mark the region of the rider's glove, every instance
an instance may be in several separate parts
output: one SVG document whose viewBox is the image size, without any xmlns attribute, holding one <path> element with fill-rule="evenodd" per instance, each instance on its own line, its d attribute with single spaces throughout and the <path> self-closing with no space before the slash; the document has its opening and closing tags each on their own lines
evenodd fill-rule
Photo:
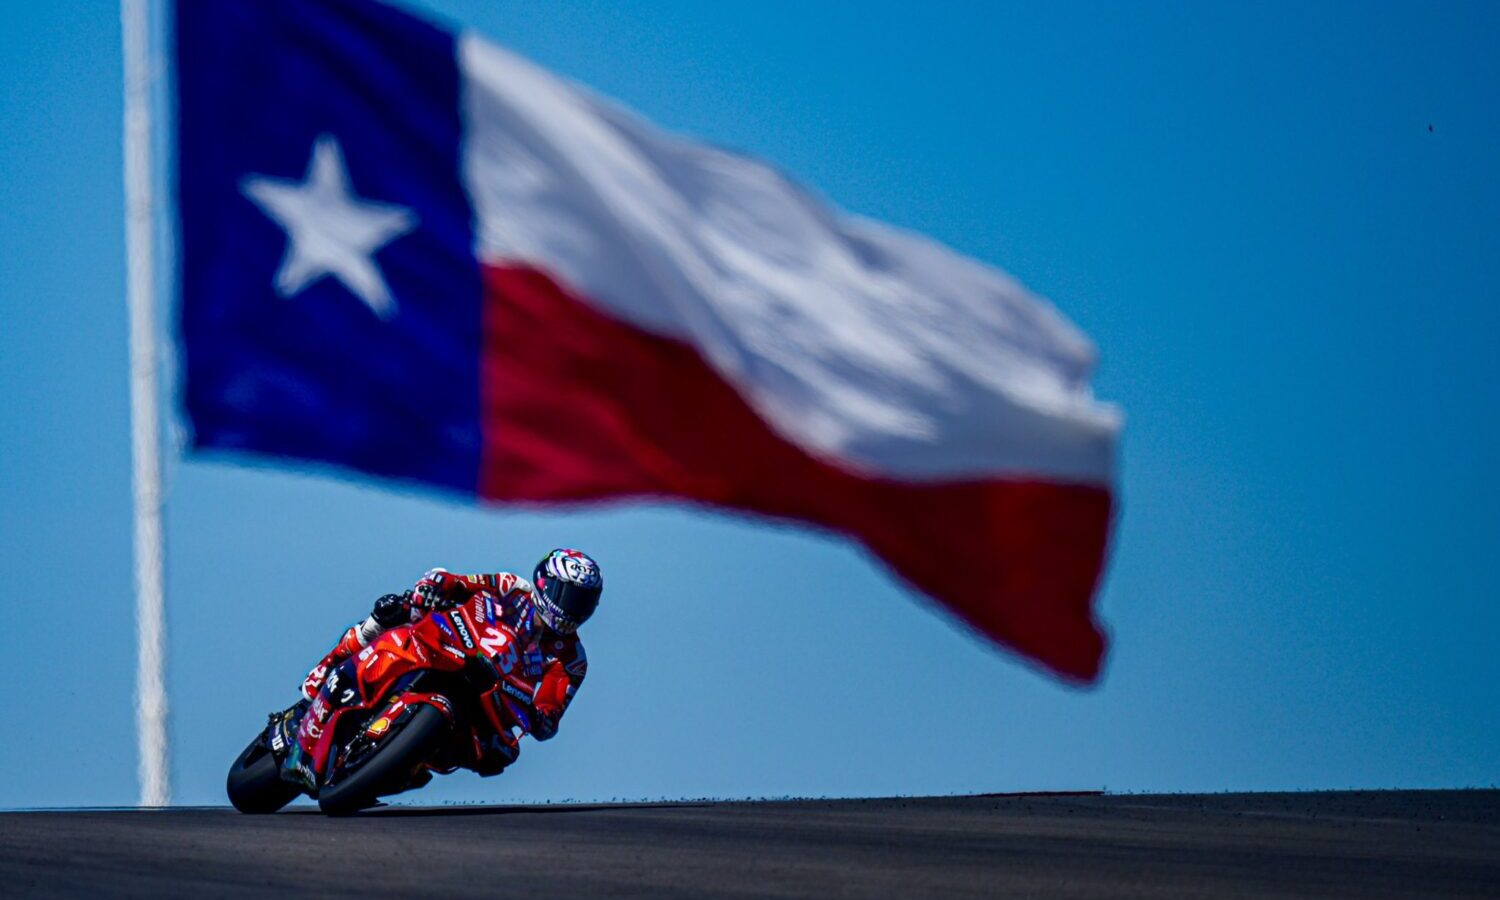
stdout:
<svg viewBox="0 0 1500 900">
<path fill-rule="evenodd" d="M 425 613 L 441 608 L 443 604 L 443 587 L 438 583 L 426 579 L 418 583 L 411 593 L 410 603 L 413 608 Z"/>
<path fill-rule="evenodd" d="M 377 599 L 372 610 L 371 617 L 383 628 L 387 629 L 407 623 L 410 615 L 411 591 L 403 594 L 387 594 Z"/>
<path fill-rule="evenodd" d="M 539 714 L 533 722 L 530 732 L 533 738 L 539 741 L 547 741 L 556 735 L 559 726 L 555 719 Z"/>
</svg>

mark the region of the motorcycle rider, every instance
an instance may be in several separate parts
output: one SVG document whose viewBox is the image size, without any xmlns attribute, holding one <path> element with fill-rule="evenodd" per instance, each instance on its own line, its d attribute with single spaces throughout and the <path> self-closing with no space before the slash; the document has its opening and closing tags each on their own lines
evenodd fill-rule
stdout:
<svg viewBox="0 0 1500 900">
<path fill-rule="evenodd" d="M 535 565 L 531 580 L 510 572 L 459 576 L 439 567 L 428 571 L 408 592 L 380 596 L 366 620 L 349 628 L 326 656 L 311 671 L 301 687 L 305 699 L 284 714 L 281 726 L 289 751 L 282 765 L 282 777 L 311 789 L 316 788 L 307 753 L 313 745 L 312 734 L 319 731 L 333 709 L 327 701 L 320 706 L 312 704 L 328 676 L 340 664 L 359 653 L 386 630 L 418 621 L 430 612 L 449 609 L 485 592 L 495 599 L 501 621 L 516 633 L 523 663 L 537 683 L 527 711 L 530 724 L 529 733 L 538 740 L 550 740 L 587 673 L 587 660 L 576 630 L 592 615 L 603 589 L 602 575 L 596 561 L 578 550 L 561 548 L 551 551 Z M 520 749 L 515 735 L 485 728 L 478 759 L 469 767 L 486 776 L 497 774 L 516 759 Z M 320 715 L 304 716 L 312 705 Z"/>
</svg>

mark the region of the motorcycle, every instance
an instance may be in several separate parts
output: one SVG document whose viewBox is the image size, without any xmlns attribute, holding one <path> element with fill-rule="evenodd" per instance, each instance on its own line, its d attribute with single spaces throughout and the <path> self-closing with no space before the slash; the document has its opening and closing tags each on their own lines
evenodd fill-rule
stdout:
<svg viewBox="0 0 1500 900">
<path fill-rule="evenodd" d="M 498 739 L 513 752 L 519 739 L 531 730 L 534 710 L 531 705 L 541 664 L 526 653 L 515 630 L 500 620 L 497 600 L 482 592 L 459 606 L 429 613 L 415 623 L 386 630 L 367 647 L 328 672 L 315 699 L 270 716 L 267 725 L 230 766 L 226 787 L 232 805 L 242 813 L 272 814 L 305 792 L 329 815 L 348 815 L 377 804 L 380 798 L 421 787 L 434 777 L 495 758 L 493 748 L 487 753 L 482 741 Z M 317 743 L 310 762 L 315 791 L 283 779 L 281 772 L 302 715 L 315 715 L 309 734 Z"/>
</svg>

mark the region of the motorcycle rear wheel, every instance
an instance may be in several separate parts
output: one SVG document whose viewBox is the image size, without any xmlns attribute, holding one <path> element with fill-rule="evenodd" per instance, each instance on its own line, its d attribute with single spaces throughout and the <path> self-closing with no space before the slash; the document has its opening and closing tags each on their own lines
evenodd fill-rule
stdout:
<svg viewBox="0 0 1500 900">
<path fill-rule="evenodd" d="M 226 789 L 232 805 L 243 814 L 267 814 L 276 812 L 297 797 L 301 792 L 297 787 L 281 778 L 278 766 L 262 734 L 250 743 L 231 766 L 226 781 Z"/>
<path fill-rule="evenodd" d="M 390 736 L 373 757 L 353 772 L 331 784 L 325 785 L 318 793 L 318 803 L 324 813 L 334 816 L 345 816 L 376 804 L 379 797 L 400 792 L 407 786 L 415 769 L 446 739 L 449 726 L 447 718 L 431 705 L 423 704 L 418 706 L 398 732 Z"/>
</svg>

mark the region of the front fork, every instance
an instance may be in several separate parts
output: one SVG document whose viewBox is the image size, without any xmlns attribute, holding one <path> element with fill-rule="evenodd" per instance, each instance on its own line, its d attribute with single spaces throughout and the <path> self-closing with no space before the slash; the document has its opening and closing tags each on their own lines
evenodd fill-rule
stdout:
<svg viewBox="0 0 1500 900">
<path fill-rule="evenodd" d="M 283 779 L 298 785 L 311 794 L 316 793 L 332 736 L 327 730 L 332 729 L 337 713 L 352 705 L 358 705 L 361 700 L 355 661 L 351 657 L 328 671 L 313 699 L 301 701 L 281 714 L 271 717 L 270 738 L 274 755 L 278 743 L 284 747 L 284 757 L 278 757 Z"/>
<path fill-rule="evenodd" d="M 282 778 L 301 787 L 308 788 L 308 778 L 312 773 L 305 763 L 301 749 L 297 742 L 298 726 L 312 703 L 306 699 L 300 699 L 296 704 L 282 711 L 270 714 L 264 738 L 273 759 L 279 767 Z"/>
</svg>

